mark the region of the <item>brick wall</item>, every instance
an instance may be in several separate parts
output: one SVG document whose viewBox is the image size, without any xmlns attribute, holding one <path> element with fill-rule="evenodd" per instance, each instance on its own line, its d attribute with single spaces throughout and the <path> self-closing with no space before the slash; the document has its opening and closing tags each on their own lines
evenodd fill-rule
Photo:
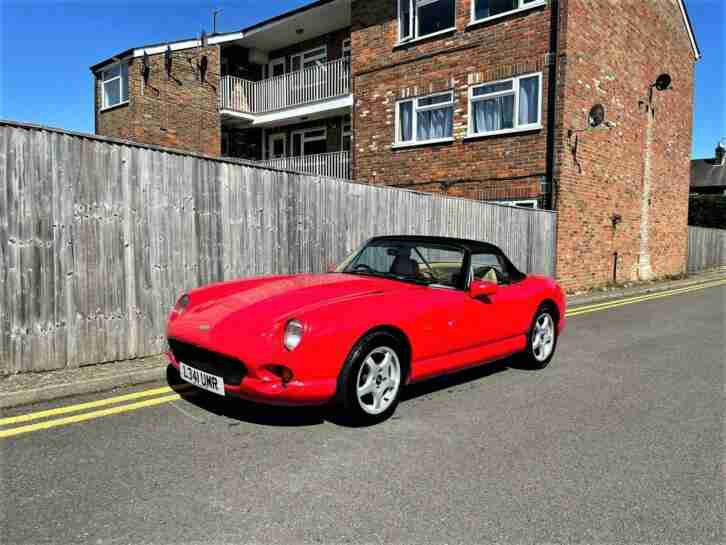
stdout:
<svg viewBox="0 0 726 545">
<path fill-rule="evenodd" d="M 164 54 L 149 56 L 151 70 L 148 81 L 144 84 L 140 69 L 141 59 L 131 59 L 129 66 L 129 102 L 101 112 L 101 81 L 97 78 L 96 109 L 96 134 L 130 139 L 137 142 L 171 147 L 219 156 L 221 149 L 220 120 L 217 107 L 217 92 L 220 70 L 220 51 L 218 46 L 210 46 L 202 50 L 192 49 L 172 52 L 172 78 L 167 78 L 164 66 Z M 207 80 L 202 84 L 196 71 L 197 61 L 203 54 L 208 56 Z"/>
<path fill-rule="evenodd" d="M 563 66 L 563 104 L 557 166 L 558 253 L 557 275 L 565 287 L 572 289 L 604 285 L 612 280 L 614 251 L 619 255 L 618 282 L 651 277 L 646 265 L 649 258 L 652 277 L 683 273 L 686 263 L 687 226 L 694 56 L 676 1 L 623 2 L 580 0 L 567 0 L 562 5 L 564 31 L 561 43 L 566 60 Z M 650 183 L 652 187 L 650 199 L 643 199 L 648 114 L 642 100 L 647 102 L 649 85 L 664 71 L 673 77 L 673 90 L 662 92 L 654 91 L 652 129 Z M 585 127 L 589 108 L 596 103 L 602 103 L 616 128 L 582 131 L 568 141 L 566 130 Z M 648 215 L 648 251 L 641 256 L 643 213 Z M 619 214 L 623 220 L 616 228 L 612 227 L 612 214 Z"/>
<path fill-rule="evenodd" d="M 456 31 L 406 45 L 397 45 L 398 24 L 396 14 L 397 2 L 386 0 L 354 1 L 352 12 L 352 41 L 355 100 L 354 115 L 355 139 L 354 178 L 371 183 L 404 186 L 476 198 L 536 197 L 540 195 L 542 177 L 545 172 L 546 147 L 547 91 L 545 56 L 548 51 L 549 27 L 549 9 L 545 6 L 470 27 L 470 0 L 459 0 L 456 4 Z M 468 89 L 470 85 L 532 72 L 543 72 L 543 94 L 542 129 L 523 133 L 465 140 L 468 123 Z M 401 98 L 424 95 L 445 90 L 454 90 L 453 143 L 392 149 L 395 136 L 395 102 Z"/>
</svg>

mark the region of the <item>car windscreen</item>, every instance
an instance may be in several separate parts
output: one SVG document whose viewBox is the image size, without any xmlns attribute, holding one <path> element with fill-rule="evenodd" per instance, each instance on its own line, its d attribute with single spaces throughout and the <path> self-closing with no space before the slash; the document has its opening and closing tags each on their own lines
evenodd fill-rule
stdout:
<svg viewBox="0 0 726 545">
<path fill-rule="evenodd" d="M 352 259 L 346 260 L 340 272 L 388 277 L 399 280 L 449 287 L 459 287 L 461 283 L 465 252 L 457 247 L 431 243 L 388 240 L 384 241 L 372 241 L 361 249 Z"/>
</svg>

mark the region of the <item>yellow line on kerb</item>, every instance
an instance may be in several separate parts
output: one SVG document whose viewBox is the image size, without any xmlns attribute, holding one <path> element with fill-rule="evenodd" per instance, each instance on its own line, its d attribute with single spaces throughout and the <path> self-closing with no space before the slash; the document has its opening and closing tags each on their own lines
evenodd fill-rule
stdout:
<svg viewBox="0 0 726 545">
<path fill-rule="evenodd" d="M 16 416 L 0 419 L 0 426 L 12 425 L 75 412 L 156 396 L 162 396 L 145 400 L 71 416 L 53 419 L 38 423 L 0 430 L 0 439 L 32 432 L 132 411 L 159 405 L 180 399 L 179 391 L 191 388 L 191 385 L 181 385 L 173 389 L 166 386 L 103 399 Z M 593 312 L 601 311 L 622 306 L 709 288 L 726 284 L 726 279 L 690 284 L 683 287 L 625 299 L 588 305 L 571 309 L 566 313 L 566 317 L 572 317 Z"/>
<path fill-rule="evenodd" d="M 630 298 L 573 308 L 566 312 L 566 316 L 570 317 L 618 307 L 622 306 L 671 296 L 701 290 L 726 284 L 726 279 L 719 280 L 681 288 L 644 295 Z"/>
<path fill-rule="evenodd" d="M 180 395 L 176 393 L 174 394 L 114 407 L 82 414 L 51 420 L 4 430 L 0 430 L 0 438 L 5 438 L 40 430 L 76 423 L 116 414 L 134 411 L 144 408 L 164 404 L 179 399 Z"/>
<path fill-rule="evenodd" d="M 58 415 L 81 411 L 94 408 L 158 395 L 173 392 L 172 388 L 166 386 L 132 393 L 104 399 L 36 412 L 12 417 L 0 418 L 0 426 L 20 423 Z"/>
</svg>

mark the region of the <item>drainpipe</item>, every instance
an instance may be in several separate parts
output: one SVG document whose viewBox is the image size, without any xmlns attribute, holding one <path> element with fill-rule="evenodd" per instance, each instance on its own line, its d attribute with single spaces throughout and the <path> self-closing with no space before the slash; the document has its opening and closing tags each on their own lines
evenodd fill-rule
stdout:
<svg viewBox="0 0 726 545">
<path fill-rule="evenodd" d="M 545 184 L 545 197 L 544 208 L 553 210 L 555 205 L 554 198 L 555 182 L 554 178 L 556 155 L 556 114 L 557 90 L 557 67 L 559 20 L 559 5 L 558 0 L 551 0 L 549 4 L 551 12 L 550 25 L 550 40 L 548 57 L 550 61 L 548 74 L 547 141 Z"/>
</svg>

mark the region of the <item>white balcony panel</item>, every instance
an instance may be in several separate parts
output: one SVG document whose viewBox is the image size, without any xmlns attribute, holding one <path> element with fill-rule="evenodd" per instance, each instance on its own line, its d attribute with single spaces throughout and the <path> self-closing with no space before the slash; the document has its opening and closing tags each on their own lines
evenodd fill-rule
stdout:
<svg viewBox="0 0 726 545">
<path fill-rule="evenodd" d="M 350 152 L 346 151 L 328 153 L 311 155 L 299 157 L 287 157 L 256 162 L 258 165 L 268 167 L 309 173 L 314 175 L 345 179 L 351 179 L 350 164 Z"/>
<path fill-rule="evenodd" d="M 346 58 L 336 60 L 279 76 L 255 82 L 232 76 L 221 77 L 220 101 L 219 106 L 221 111 L 229 111 L 257 115 L 325 101 L 351 94 L 350 61 Z"/>
</svg>

